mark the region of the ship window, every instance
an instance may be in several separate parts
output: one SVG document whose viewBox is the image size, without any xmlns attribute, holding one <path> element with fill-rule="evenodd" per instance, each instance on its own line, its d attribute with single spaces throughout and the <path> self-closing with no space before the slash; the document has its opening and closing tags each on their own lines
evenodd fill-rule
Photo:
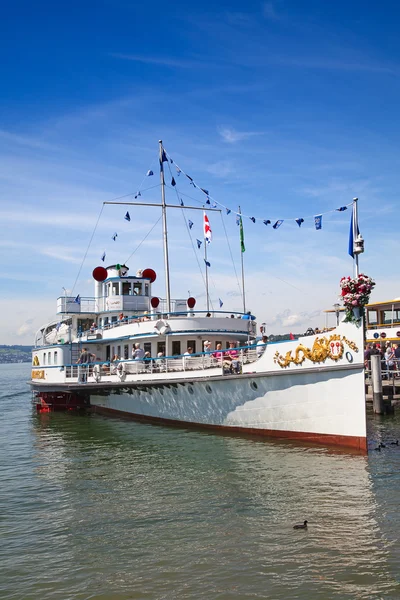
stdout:
<svg viewBox="0 0 400 600">
<path fill-rule="evenodd" d="M 111 322 L 114 324 L 118 321 L 118 317 L 116 316 L 112 316 L 111 318 Z"/>
<path fill-rule="evenodd" d="M 377 311 L 375 310 L 368 310 L 368 324 L 370 325 L 374 325 L 378 324 L 377 315 Z"/>
<path fill-rule="evenodd" d="M 142 291 L 142 284 L 139 282 L 135 282 L 133 287 L 133 291 L 134 295 L 141 295 Z"/>
<path fill-rule="evenodd" d="M 157 342 L 157 354 L 161 352 L 162 352 L 165 357 L 165 342 Z"/>
<path fill-rule="evenodd" d="M 222 347 L 222 343 L 219 339 L 219 341 L 216 341 L 215 344 L 215 349 L 219 343 L 220 344 L 221 344 Z"/>
<path fill-rule="evenodd" d="M 196 341 L 194 340 L 188 340 L 187 343 L 187 348 L 191 347 L 193 349 L 193 353 L 196 353 Z"/>
<path fill-rule="evenodd" d="M 49 352 L 48 355 L 48 364 L 50 365 L 52 364 L 51 357 L 51 352 Z"/>
<path fill-rule="evenodd" d="M 151 356 L 152 347 L 151 349 L 151 344 L 150 342 L 146 342 L 145 344 L 144 342 L 144 348 L 143 348 L 145 353 L 148 352 L 149 352 Z"/>
<path fill-rule="evenodd" d="M 117 354 L 120 359 L 121 357 L 121 346 L 118 346 L 117 349 Z"/>
<path fill-rule="evenodd" d="M 58 354 L 56 350 L 54 353 L 54 364 L 57 365 L 58 363 Z"/>
<path fill-rule="evenodd" d="M 46 353 L 44 353 L 43 356 L 43 365 L 46 365 Z"/>
<path fill-rule="evenodd" d="M 106 348 L 106 361 L 109 361 L 110 359 L 110 345 L 107 345 Z"/>
<path fill-rule="evenodd" d="M 123 282 L 122 285 L 122 294 L 125 295 L 131 295 L 131 286 L 130 282 Z"/>
<path fill-rule="evenodd" d="M 391 324 L 392 322 L 392 318 L 394 321 L 395 315 L 394 311 L 390 310 L 384 310 L 383 313 L 383 319 L 382 323 L 385 324 Z"/>
<path fill-rule="evenodd" d="M 181 353 L 181 342 L 179 341 L 172 341 L 172 354 L 173 356 L 180 355 Z"/>
<path fill-rule="evenodd" d="M 128 359 L 129 357 L 129 347 L 128 345 L 124 345 L 124 359 Z"/>
<path fill-rule="evenodd" d="M 113 282 L 112 285 L 112 295 L 119 295 L 119 282 Z"/>
<path fill-rule="evenodd" d="M 145 284 L 145 290 L 144 294 L 145 296 L 149 296 L 149 284 Z"/>
</svg>

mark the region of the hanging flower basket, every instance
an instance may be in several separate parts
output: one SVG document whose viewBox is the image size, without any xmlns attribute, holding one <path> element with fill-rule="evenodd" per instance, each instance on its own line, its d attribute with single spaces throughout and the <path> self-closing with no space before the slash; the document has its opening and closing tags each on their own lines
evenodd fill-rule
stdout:
<svg viewBox="0 0 400 600">
<path fill-rule="evenodd" d="M 369 277 L 361 273 L 357 278 L 344 277 L 340 280 L 341 294 L 341 299 L 346 310 L 345 322 L 353 322 L 358 323 L 364 313 L 364 306 L 369 303 L 370 294 L 375 286 L 375 282 Z"/>
</svg>

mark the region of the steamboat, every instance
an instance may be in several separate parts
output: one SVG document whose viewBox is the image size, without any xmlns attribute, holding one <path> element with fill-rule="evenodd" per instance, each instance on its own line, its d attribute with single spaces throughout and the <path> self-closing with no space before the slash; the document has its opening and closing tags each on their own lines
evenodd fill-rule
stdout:
<svg viewBox="0 0 400 600">
<path fill-rule="evenodd" d="M 160 170 L 165 272 L 165 299 L 158 297 L 153 290 L 157 276 L 151 268 L 139 269 L 133 275 L 126 264 L 114 264 L 93 269 L 94 297 L 71 296 L 66 293 L 57 299 L 57 317 L 38 331 L 33 349 L 31 386 L 38 411 L 85 409 L 108 415 L 118 415 L 146 422 L 297 440 L 314 444 L 341 446 L 367 452 L 363 350 L 364 336 L 362 322 L 342 322 L 330 331 L 275 344 L 256 339 L 265 331 L 247 311 L 229 313 L 219 310 L 197 310 L 195 298 L 172 299 L 170 293 L 167 223 L 167 205 L 165 199 L 163 163 L 164 149 L 160 141 Z"/>
</svg>

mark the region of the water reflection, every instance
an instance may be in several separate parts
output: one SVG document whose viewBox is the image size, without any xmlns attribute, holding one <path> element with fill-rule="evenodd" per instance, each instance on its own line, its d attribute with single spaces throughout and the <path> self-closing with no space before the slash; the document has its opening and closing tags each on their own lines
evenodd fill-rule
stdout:
<svg viewBox="0 0 400 600">
<path fill-rule="evenodd" d="M 41 458 L 38 476 L 51 481 L 58 479 L 61 496 L 68 498 L 69 512 L 62 511 L 62 520 L 68 531 L 68 551 L 76 562 L 83 554 L 82 583 L 90 573 L 91 586 L 105 589 L 148 593 L 155 598 L 166 591 L 173 597 L 204 598 L 227 597 L 291 598 L 370 598 L 373 589 L 382 596 L 394 592 L 397 584 L 388 557 L 390 549 L 376 517 L 378 509 L 367 457 L 300 446 L 211 435 L 137 424 L 94 416 L 82 418 L 70 415 L 42 415 L 35 421 L 36 451 Z M 307 532 L 293 531 L 292 524 L 305 518 L 310 522 Z M 96 567 L 100 561 L 104 565 L 100 574 Z"/>
</svg>

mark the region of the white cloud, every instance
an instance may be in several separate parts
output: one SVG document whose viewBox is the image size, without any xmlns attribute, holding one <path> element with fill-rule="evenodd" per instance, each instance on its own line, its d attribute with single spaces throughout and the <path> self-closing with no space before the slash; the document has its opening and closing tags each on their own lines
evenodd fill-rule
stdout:
<svg viewBox="0 0 400 600">
<path fill-rule="evenodd" d="M 233 144 L 240 141 L 256 136 L 262 135 L 265 133 L 262 131 L 238 131 L 231 127 L 219 127 L 218 132 L 221 137 L 226 143 Z"/>
</svg>

